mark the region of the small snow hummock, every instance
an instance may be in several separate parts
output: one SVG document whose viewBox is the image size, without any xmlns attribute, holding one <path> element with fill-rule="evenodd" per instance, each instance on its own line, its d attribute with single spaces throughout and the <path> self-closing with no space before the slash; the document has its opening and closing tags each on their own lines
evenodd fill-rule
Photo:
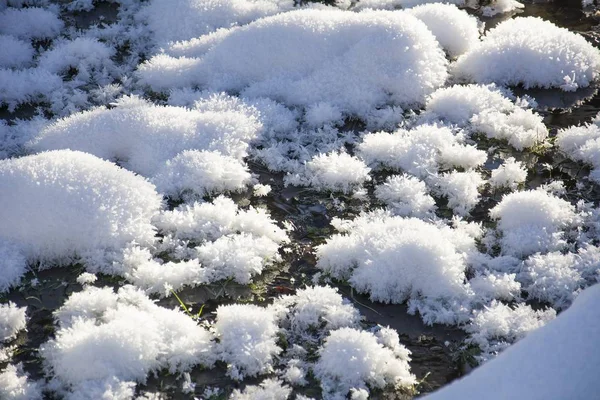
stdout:
<svg viewBox="0 0 600 400">
<path fill-rule="evenodd" d="M 577 161 L 581 161 L 591 165 L 593 169 L 588 177 L 595 182 L 600 184 L 600 122 L 597 117 L 593 123 L 582 126 L 575 126 L 560 130 L 557 134 L 556 139 L 556 144 L 560 150 L 567 154 L 571 158 Z"/>
<path fill-rule="evenodd" d="M 64 25 L 57 15 L 50 11 L 45 9 L 33 7 L 19 9 L 10 8 L 0 11 L 0 34 L 12 35 L 12 36 L 23 39 L 33 39 L 37 40 L 54 38 L 59 34 Z"/>
<path fill-rule="evenodd" d="M 14 303 L 10 302 L 7 304 L 0 304 L 0 342 L 7 341 L 13 339 L 19 331 L 25 329 L 26 325 L 26 307 L 19 308 Z"/>
<path fill-rule="evenodd" d="M 330 332 L 319 352 L 319 359 L 314 368 L 315 377 L 320 380 L 322 389 L 325 398 L 344 398 L 351 389 L 359 390 L 382 389 L 388 386 L 410 387 L 416 383 L 416 377 L 410 373 L 409 360 L 410 352 L 399 343 L 397 334 L 393 341 L 387 335 L 377 336 L 372 333 L 351 328 L 342 328 Z"/>
<path fill-rule="evenodd" d="M 542 190 L 528 190 L 530 191 L 515 192 L 504 196 L 501 202 L 490 211 L 490 216 L 498 221 L 498 228 L 502 235 L 500 242 L 503 254 L 519 257 L 524 257 L 539 252 L 543 252 L 560 250 L 565 246 L 564 235 L 564 230 L 574 226 L 580 221 L 580 217 L 575 213 L 575 208 L 569 203 Z"/>
<path fill-rule="evenodd" d="M 292 389 L 279 380 L 277 379 L 266 379 L 258 385 L 249 385 L 242 391 L 235 389 L 228 400 L 287 400 L 291 393 Z"/>
<path fill-rule="evenodd" d="M 62 150 L 0 161 L 0 187 L 10 187 L 12 190 L 5 190 L 0 197 L 0 239 L 10 241 L 20 246 L 28 259 L 61 263 L 69 263 L 89 252 L 100 250 L 120 250 L 132 241 L 148 245 L 154 242 L 155 230 L 150 220 L 160 209 L 162 200 L 152 185 L 139 176 L 89 154 L 67 150 Z"/>
<path fill-rule="evenodd" d="M 9 364 L 0 375 L 0 398 L 7 400 L 43 400 L 41 385 L 37 382 L 30 382 L 26 373 L 24 372 L 21 364 L 17 365 Z"/>
<path fill-rule="evenodd" d="M 544 141 L 549 132 L 542 121 L 542 116 L 522 107 L 528 105 L 522 102 L 515 104 L 507 97 L 507 93 L 492 85 L 455 85 L 450 87 L 437 90 L 427 100 L 426 111 L 421 118 L 426 122 L 440 119 L 446 123 L 453 124 L 466 129 L 471 133 L 483 133 L 490 139 L 506 140 L 512 146 L 519 150 L 532 147 Z"/>
<path fill-rule="evenodd" d="M 202 43 L 199 49 L 190 46 L 175 57 L 165 54 L 157 55 L 138 67 L 140 80 L 157 91 L 175 88 L 199 86 L 213 90 L 240 92 L 243 97 L 268 97 L 288 105 L 307 107 L 321 103 L 327 103 L 345 114 L 365 115 L 371 110 L 391 103 L 402 107 L 423 104 L 426 96 L 444 83 L 447 77 L 447 61 L 436 39 L 423 22 L 405 12 L 369 11 L 354 13 L 329 8 L 325 9 L 302 9 L 263 18 L 248 25 L 223 32 L 210 44 Z"/>
<path fill-rule="evenodd" d="M 298 186 L 309 186 L 317 190 L 323 190 L 340 191 L 347 194 L 358 188 L 371 179 L 369 175 L 370 170 L 363 161 L 346 153 L 339 153 L 319 154 L 310 161 L 306 163 L 302 171 L 296 174 L 286 176 L 284 182 L 289 185 L 290 184 Z"/>
<path fill-rule="evenodd" d="M 28 269 L 28 263 L 21 247 L 13 243 L 0 239 L 0 293 L 8 290 L 12 287 L 16 287 L 21 283 L 21 279 Z"/>
<path fill-rule="evenodd" d="M 474 370 L 470 374 L 435 393 L 426 397 L 425 400 L 446 400 L 468 398 L 484 398 L 488 400 L 496 400 L 522 398 L 527 399 L 590 399 L 596 396 L 600 387 L 597 373 L 600 369 L 600 349 L 597 342 L 600 332 L 600 309 L 597 305 L 600 300 L 600 285 L 597 284 L 581 293 L 570 308 L 542 327 L 532 332 L 491 361 Z"/>
<path fill-rule="evenodd" d="M 48 372 L 53 379 L 51 386 L 56 392 L 73 398 L 84 399 L 113 398 L 132 399 L 136 382 L 144 383 L 149 372 L 168 369 L 172 374 L 185 371 L 198 364 L 210 367 L 214 361 L 213 345 L 211 334 L 182 312 L 159 307 L 142 292 L 131 286 L 124 286 L 115 294 L 111 288 L 89 287 L 78 293 L 73 294 L 55 314 L 59 326 L 55 338 L 41 346 L 41 354 Z"/>
<path fill-rule="evenodd" d="M 432 179 L 435 184 L 435 191 L 441 195 L 447 197 L 448 201 L 448 207 L 452 209 L 455 214 L 461 216 L 467 216 L 480 200 L 480 195 L 479 190 L 485 183 L 485 181 L 478 172 L 474 171 L 462 172 L 453 171 Z"/>
<path fill-rule="evenodd" d="M 490 17 L 501 13 L 505 13 L 524 8 L 523 4 L 515 0 L 492 0 L 488 6 L 481 7 L 481 12 L 483 16 Z"/>
<path fill-rule="evenodd" d="M 597 78 L 600 67 L 600 52 L 581 36 L 540 18 L 528 17 L 507 20 L 487 32 L 480 44 L 461 56 L 453 66 L 453 73 L 457 78 L 480 83 L 495 83 L 501 85 L 517 85 L 521 84 L 525 87 L 558 88 L 567 91 L 573 91 L 581 87 L 587 87 Z"/>
<path fill-rule="evenodd" d="M 420 218 L 426 218 L 432 216 L 436 208 L 434 199 L 428 193 L 426 184 L 417 178 L 407 175 L 394 175 L 387 178 L 384 183 L 376 187 L 375 191 L 375 195 L 377 199 L 385 203 L 392 214 L 400 216 L 408 216 Z"/>
<path fill-rule="evenodd" d="M 426 4 L 411 8 L 408 12 L 424 22 L 434 35 L 441 45 L 448 53 L 452 58 L 457 57 L 466 52 L 479 43 L 479 26 L 477 18 L 471 16 L 465 11 L 459 10 L 455 5 L 434 3 L 435 4 Z"/>
<path fill-rule="evenodd" d="M 9 68 L 26 66 L 30 64 L 34 55 L 34 50 L 30 43 L 16 38 L 12 36 L 0 34 L 0 48 L 3 50 L 0 53 L 0 68 Z"/>
<path fill-rule="evenodd" d="M 507 188 L 513 190 L 517 189 L 517 187 L 526 181 L 527 171 L 522 162 L 515 161 L 515 157 L 508 157 L 500 167 L 492 171 L 490 179 L 488 181 L 492 188 Z"/>
<path fill-rule="evenodd" d="M 63 83 L 61 78 L 57 75 L 42 69 L 34 68 L 19 70 L 6 69 L 0 68 L 0 104 L 6 104 L 11 112 L 20 104 L 31 102 L 33 103 L 50 98 L 53 92 L 61 88 Z"/>
<path fill-rule="evenodd" d="M 218 306 L 215 327 L 216 335 L 219 341 L 215 349 L 218 359 L 228 364 L 228 370 L 227 375 L 236 380 L 241 380 L 245 378 L 272 371 L 275 356 L 283 350 L 276 343 L 278 327 L 275 322 L 275 314 L 269 310 L 252 304 L 233 304 L 233 305 Z"/>
</svg>

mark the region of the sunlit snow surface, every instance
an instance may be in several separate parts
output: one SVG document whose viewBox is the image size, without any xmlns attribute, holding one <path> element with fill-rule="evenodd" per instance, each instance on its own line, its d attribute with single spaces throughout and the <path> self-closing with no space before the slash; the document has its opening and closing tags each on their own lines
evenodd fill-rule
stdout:
<svg viewBox="0 0 600 400">
<path fill-rule="evenodd" d="M 0 398 L 36 400 L 50 396 L 72 400 L 156 398 L 144 384 L 169 374 L 188 395 L 201 398 L 262 399 L 303 399 L 316 390 L 317 398 L 358 400 L 394 390 L 412 396 L 420 386 L 403 333 L 362 318 L 354 292 L 377 303 L 403 304 L 426 325 L 445 324 L 467 335 L 454 351 L 479 349 L 474 359 L 487 364 L 431 398 L 591 398 L 596 391 L 600 357 L 595 345 L 600 266 L 600 213 L 587 196 L 600 180 L 600 118 L 554 131 L 533 97 L 514 95 L 524 88 L 552 88 L 562 93 L 595 86 L 600 69 L 600 52 L 582 36 L 540 18 L 507 18 L 485 31 L 486 17 L 519 11 L 524 5 L 514 0 L 479 1 L 373 0 L 299 4 L 289 0 L 74 1 L 60 4 L 46 0 L 0 0 L 0 202 L 0 295 L 10 297 L 40 285 L 36 274 L 60 267 L 73 278 L 58 284 L 69 288 L 68 296 L 46 310 L 30 304 L 0 300 Z M 540 164 L 554 172 L 552 156 L 564 163 L 581 163 L 592 171 L 575 183 L 540 177 Z M 322 208 L 325 222 L 316 227 L 277 202 L 306 195 L 310 212 Z M 206 313 L 199 306 L 175 308 L 202 289 L 213 294 Z M 28 330 L 39 331 L 40 312 L 48 320 L 41 346 L 29 349 Z M 223 388 L 195 381 L 198 370 L 227 377 Z M 231 287 L 248 289 L 256 301 L 240 298 Z M 38 371 L 19 361 L 38 356 Z M 91 24 L 81 16 L 96 12 Z M 301 274 L 293 269 L 310 263 Z"/>
</svg>

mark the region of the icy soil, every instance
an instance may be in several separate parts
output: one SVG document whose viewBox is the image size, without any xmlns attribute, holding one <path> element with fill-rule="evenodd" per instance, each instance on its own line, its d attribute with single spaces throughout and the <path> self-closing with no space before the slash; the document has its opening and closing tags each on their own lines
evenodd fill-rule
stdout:
<svg viewBox="0 0 600 400">
<path fill-rule="evenodd" d="M 0 0 L 0 399 L 323 399 L 412 398 L 435 390 L 464 374 L 468 375 L 433 397 L 590 398 L 598 391 L 597 311 L 600 274 L 600 119 L 597 90 L 600 73 L 596 6 L 586 1 L 580 3 L 455 0 L 441 4 L 432 0 L 376 0 L 296 3 L 288 0 L 123 0 L 105 1 Z"/>
</svg>

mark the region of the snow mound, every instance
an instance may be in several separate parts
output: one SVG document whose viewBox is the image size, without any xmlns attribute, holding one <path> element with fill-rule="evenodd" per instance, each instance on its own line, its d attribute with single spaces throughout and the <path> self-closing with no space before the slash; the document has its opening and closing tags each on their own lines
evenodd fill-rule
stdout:
<svg viewBox="0 0 600 400">
<path fill-rule="evenodd" d="M 121 98 L 112 109 L 101 107 L 78 113 L 56 121 L 43 128 L 39 134 L 30 144 L 30 148 L 36 151 L 66 148 L 88 152 L 104 159 L 116 160 L 124 167 L 147 177 L 153 177 L 165 163 L 183 151 L 192 149 L 214 151 L 240 160 L 247 155 L 248 142 L 256 137 L 261 126 L 254 116 L 233 110 L 209 111 L 205 112 L 178 107 L 154 105 L 135 96 Z"/>
<path fill-rule="evenodd" d="M 20 308 L 10 301 L 9 303 L 0 305 L 0 342 L 6 341 L 15 338 L 17 333 L 26 327 L 26 307 Z"/>
<path fill-rule="evenodd" d="M 276 343 L 278 328 L 275 322 L 275 314 L 269 310 L 255 305 L 245 304 L 232 304 L 234 305 L 218 306 L 215 327 L 216 335 L 219 340 L 215 350 L 219 360 L 226 362 L 228 366 L 228 376 L 240 381 L 246 377 L 271 372 L 275 356 L 281 352 L 281 348 Z"/>
<path fill-rule="evenodd" d="M 26 272 L 28 267 L 27 260 L 23 253 L 21 247 L 12 243 L 0 239 L 0 293 L 8 290 L 12 287 L 18 286 L 21 282 L 21 278 Z"/>
<path fill-rule="evenodd" d="M 266 379 L 258 385 L 249 385 L 242 391 L 235 388 L 229 399 L 232 400 L 287 400 L 291 393 L 292 389 L 279 380 L 277 379 Z"/>
<path fill-rule="evenodd" d="M 525 87 L 560 88 L 565 91 L 573 91 L 580 87 L 587 87 L 597 78 L 600 67 L 600 52 L 581 36 L 538 17 L 508 19 L 486 33 L 481 43 L 459 58 L 453 68 L 453 74 L 458 78 L 479 83 L 494 83 L 502 85 L 517 85 L 521 84 Z"/>
<path fill-rule="evenodd" d="M 33 68 L 29 69 L 19 70 L 4 69 L 0 68 L 0 104 L 7 104 L 10 112 L 14 111 L 15 107 L 20 104 L 29 102 L 33 103 L 50 98 L 54 91 L 61 88 L 63 83 L 61 78 L 57 75 L 42 69 Z"/>
<path fill-rule="evenodd" d="M 115 52 L 115 49 L 93 38 L 80 37 L 73 40 L 60 42 L 54 45 L 52 49 L 42 53 L 38 60 L 38 67 L 53 73 L 65 75 L 71 67 L 77 69 L 77 78 L 87 81 L 92 70 L 102 71 L 103 69 L 110 70 L 116 69 L 111 59 Z"/>
<path fill-rule="evenodd" d="M 410 130 L 400 129 L 392 133 L 382 132 L 366 134 L 358 147 L 358 154 L 370 166 L 376 167 L 381 166 L 395 170 L 400 170 L 420 178 L 426 178 L 435 173 L 442 168 L 458 167 L 469 169 L 482 165 L 487 160 L 487 155 L 484 151 L 478 150 L 473 146 L 462 144 L 464 138 L 459 134 L 455 134 L 449 127 L 433 125 L 422 125 Z"/>
<path fill-rule="evenodd" d="M 7 400 L 42 400 L 43 398 L 40 385 L 36 382 L 32 382 L 28 381 L 28 377 L 24 372 L 21 364 L 17 365 L 10 364 L 6 366 L 4 371 L 0 373 L 0 398 Z"/>
<path fill-rule="evenodd" d="M 486 86 L 482 85 L 456 85 L 451 87 L 436 90 L 427 100 L 426 111 L 422 117 L 424 122 L 441 120 L 444 122 L 466 128 L 472 133 L 484 133 L 488 138 L 501 140 L 505 140 L 519 151 L 525 148 L 532 147 L 541 142 L 547 137 L 548 133 L 541 116 L 519 106 L 513 103 L 506 95 L 493 85 Z"/>
<path fill-rule="evenodd" d="M 478 19 L 459 9 L 455 5 L 434 3 L 435 4 L 426 4 L 411 8 L 408 12 L 424 22 L 434 35 L 444 50 L 446 50 L 450 56 L 454 58 L 468 51 L 475 45 L 479 43 L 479 26 Z"/>
<path fill-rule="evenodd" d="M 384 213 L 375 213 L 361 215 L 353 221 L 344 221 L 334 220 L 334 226 L 344 233 L 334 235 L 317 248 L 317 267 L 337 279 L 347 279 L 354 289 L 362 293 L 368 293 L 373 301 L 392 303 L 412 302 L 415 310 L 420 310 L 426 323 L 442 322 L 448 314 L 443 312 L 443 308 L 451 308 L 455 302 L 459 302 L 466 299 L 471 290 L 465 283 L 466 258 L 468 253 L 475 251 L 475 240 L 464 231 L 436 225 L 414 218 L 392 217 Z M 417 300 L 425 299 L 428 304 L 438 304 L 438 311 L 429 312 L 425 304 Z M 451 320 L 444 323 L 456 322 L 461 316 L 458 312 L 449 314 Z"/>
<path fill-rule="evenodd" d="M 234 26 L 247 24 L 260 18 L 290 10 L 294 7 L 294 0 L 186 0 L 175 3 L 168 0 L 151 0 L 147 6 L 141 9 L 137 18 L 146 22 L 153 35 L 154 41 L 158 46 L 164 46 L 170 42 L 174 42 L 192 39 L 215 31 L 220 28 L 229 28 Z"/>
<path fill-rule="evenodd" d="M 34 48 L 27 42 L 8 35 L 0 35 L 0 49 L 3 49 L 0 53 L 0 68 L 5 68 L 24 67 L 31 63 L 34 55 Z"/>
<path fill-rule="evenodd" d="M 600 124 L 597 119 L 594 123 L 581 126 L 574 126 L 558 131 L 556 138 L 556 144 L 560 150 L 567 154 L 572 160 L 581 161 L 590 164 L 593 168 L 589 176 L 590 179 L 597 183 L 600 183 Z"/>
<path fill-rule="evenodd" d="M 481 12 L 483 16 L 490 17 L 501 13 L 505 13 L 524 8 L 523 4 L 515 0 L 492 0 L 489 4 L 481 8 Z"/>
<path fill-rule="evenodd" d="M 102 398 L 103 394 L 112 393 L 113 398 L 131 399 L 136 382 L 144 383 L 148 373 L 168 369 L 172 374 L 185 371 L 198 364 L 210 367 L 214 361 L 212 336 L 184 313 L 159 307 L 139 290 L 131 286 L 123 286 L 116 294 L 109 288 L 87 287 L 84 291 L 72 295 L 58 311 L 56 315 L 59 326 L 55 337 L 41 347 L 41 355 L 59 390 L 70 398 L 91 399 Z"/>
<path fill-rule="evenodd" d="M 491 361 L 476 369 L 467 376 L 451 384 L 438 392 L 426 397 L 427 400 L 441 400 L 465 398 L 485 398 L 491 400 L 515 398 L 545 399 L 549 398 L 580 399 L 594 398 L 600 387 L 597 377 L 597 372 L 600 368 L 600 352 L 596 339 L 600 334 L 600 309 L 596 306 L 600 300 L 600 285 L 596 285 L 582 292 L 570 308 L 538 330 L 532 332 Z"/>
<path fill-rule="evenodd" d="M 210 151 L 185 150 L 172 159 L 167 161 L 152 179 L 158 191 L 174 199 L 186 199 L 224 192 L 232 192 L 241 191 L 252 182 L 252 176 L 245 165 L 237 159 L 230 156 L 224 156 L 218 152 Z"/>
<path fill-rule="evenodd" d="M 503 254 L 519 257 L 527 256 L 537 252 L 545 252 L 559 250 L 566 244 L 563 238 L 565 229 L 574 226 L 580 221 L 580 217 L 575 213 L 575 208 L 569 203 L 542 190 L 531 190 L 512 193 L 504 196 L 501 202 L 490 211 L 490 216 L 498 221 L 498 228 L 502 235 L 500 242 Z"/>
<path fill-rule="evenodd" d="M 192 48 L 175 58 L 165 54 L 153 57 L 137 69 L 141 81 L 156 90 L 164 90 L 176 87 L 198 86 L 214 90 L 239 92 L 246 97 L 264 96 L 293 106 L 308 106 L 324 102 L 336 107 L 343 113 L 361 115 L 376 107 L 392 103 L 403 106 L 422 104 L 426 96 L 445 82 L 447 75 L 447 62 L 435 38 L 421 21 L 404 12 L 375 11 L 355 13 L 331 9 L 304 9 L 261 19 L 249 25 L 222 33 L 214 43 L 202 45 L 202 51 Z"/>
<path fill-rule="evenodd" d="M 448 207 L 452 209 L 454 213 L 460 216 L 467 216 L 480 200 L 480 195 L 479 190 L 485 183 L 485 181 L 478 172 L 474 171 L 462 172 L 453 171 L 443 174 L 438 178 L 434 179 L 436 186 L 435 190 L 441 195 L 447 197 L 448 201 Z"/>
<path fill-rule="evenodd" d="M 11 187 L 0 194 L 0 239 L 11 241 L 22 247 L 24 253 L 29 259 L 62 263 L 69 263 L 88 252 L 98 250 L 119 250 L 132 241 L 142 244 L 153 244 L 155 231 L 150 222 L 161 206 L 161 199 L 152 185 L 143 179 L 110 163 L 84 153 L 64 150 L 48 152 L 20 158 L 0 161 L 0 187 Z"/>
<path fill-rule="evenodd" d="M 410 8 L 422 5 L 434 3 L 440 3 L 440 0 L 399 0 L 400 5 L 404 8 Z M 444 3 L 453 4 L 457 6 L 463 6 L 467 5 L 473 0 L 445 0 Z"/>
<path fill-rule="evenodd" d="M 410 373 L 409 360 L 410 362 L 409 351 L 399 344 L 397 335 L 393 344 L 394 348 L 387 347 L 388 340 L 382 340 L 370 332 L 361 331 L 351 328 L 342 328 L 332 331 L 319 351 L 320 357 L 314 368 L 315 375 L 321 382 L 324 398 L 344 398 L 351 389 L 359 389 L 368 390 L 367 386 L 373 389 L 382 389 L 388 385 L 410 387 L 416 383 L 416 378 Z"/>
<path fill-rule="evenodd" d="M 62 21 L 52 12 L 41 8 L 31 7 L 19 9 L 13 8 L 8 8 L 0 12 L 0 34 L 11 35 L 23 39 L 33 39 L 37 40 L 54 38 L 59 34 L 64 25 Z"/>
<path fill-rule="evenodd" d="M 407 216 L 422 218 L 431 217 L 436 209 L 435 200 L 428 193 L 426 184 L 415 177 L 404 175 L 394 175 L 387 178 L 383 184 L 377 186 L 375 190 L 375 195 L 377 199 L 385 203 L 390 211 L 395 215 L 406 217 Z"/>
<path fill-rule="evenodd" d="M 339 153 L 319 154 L 310 161 L 305 164 L 303 171 L 297 174 L 291 175 L 287 175 L 284 180 L 285 184 L 290 184 L 298 186 L 309 186 L 317 190 L 323 190 L 340 191 L 347 194 L 362 186 L 362 184 L 370 180 L 369 174 L 370 170 L 363 161 L 346 153 Z"/>
<path fill-rule="evenodd" d="M 514 157 L 508 157 L 500 167 L 492 171 L 491 176 L 488 182 L 489 182 L 492 188 L 508 188 L 514 190 L 521 184 L 525 183 L 527 175 L 527 170 L 523 164 L 523 163 L 516 161 Z"/>
</svg>

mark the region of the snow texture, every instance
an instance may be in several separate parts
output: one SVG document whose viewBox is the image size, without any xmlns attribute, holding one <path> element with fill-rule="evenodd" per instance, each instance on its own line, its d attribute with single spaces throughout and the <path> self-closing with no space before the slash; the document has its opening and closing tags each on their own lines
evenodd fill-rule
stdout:
<svg viewBox="0 0 600 400">
<path fill-rule="evenodd" d="M 27 375 L 23 371 L 21 363 L 17 366 L 10 364 L 6 366 L 4 371 L 0 373 L 0 398 L 7 400 L 42 400 L 43 398 L 40 384 L 36 382 L 30 382 Z"/>
<path fill-rule="evenodd" d="M 28 266 L 26 257 L 25 257 L 21 248 L 13 243 L 4 240 L 0 240 L 0 293 L 8 290 L 12 287 L 18 286 L 21 282 L 21 277 L 26 273 Z"/>
<path fill-rule="evenodd" d="M 15 338 L 18 332 L 26 327 L 26 307 L 20 308 L 10 301 L 9 303 L 0 305 L 0 342 L 7 341 Z"/>
<path fill-rule="evenodd" d="M 523 164 L 523 163 L 516 161 L 514 157 L 508 157 L 500 167 L 492 171 L 490 179 L 488 181 L 492 188 L 498 189 L 499 188 L 507 188 L 513 190 L 517 189 L 519 185 L 521 185 L 525 183 L 527 175 L 527 170 Z"/>
<path fill-rule="evenodd" d="M 0 34 L 10 35 L 22 39 L 33 39 L 37 40 L 56 37 L 60 32 L 64 25 L 62 21 L 52 12 L 45 9 L 34 7 L 20 9 L 12 8 L 8 8 L 0 12 Z"/>
<path fill-rule="evenodd" d="M 32 61 L 34 53 L 34 49 L 28 42 L 21 40 L 9 35 L 0 35 L 0 68 L 8 68 L 23 67 L 29 65 Z"/>
<path fill-rule="evenodd" d="M 230 397 L 230 400 L 287 400 L 291 393 L 292 389 L 279 380 L 277 379 L 266 379 L 258 385 L 249 385 L 242 391 L 235 389 Z"/>
<path fill-rule="evenodd" d="M 385 203 L 390 211 L 395 215 L 406 217 L 411 217 L 424 218 L 431 217 L 436 208 L 434 199 L 428 193 L 426 184 L 418 179 L 407 175 L 392 175 L 382 184 L 377 186 L 375 190 L 375 195 L 377 199 Z"/>
<path fill-rule="evenodd" d="M 600 183 L 600 147 L 600 121 L 596 118 L 593 123 L 581 126 L 575 126 L 560 130 L 557 134 L 556 139 L 556 144 L 560 150 L 567 154 L 573 160 L 585 162 L 593 167 L 593 169 L 588 177 L 595 182 Z"/>
</svg>

